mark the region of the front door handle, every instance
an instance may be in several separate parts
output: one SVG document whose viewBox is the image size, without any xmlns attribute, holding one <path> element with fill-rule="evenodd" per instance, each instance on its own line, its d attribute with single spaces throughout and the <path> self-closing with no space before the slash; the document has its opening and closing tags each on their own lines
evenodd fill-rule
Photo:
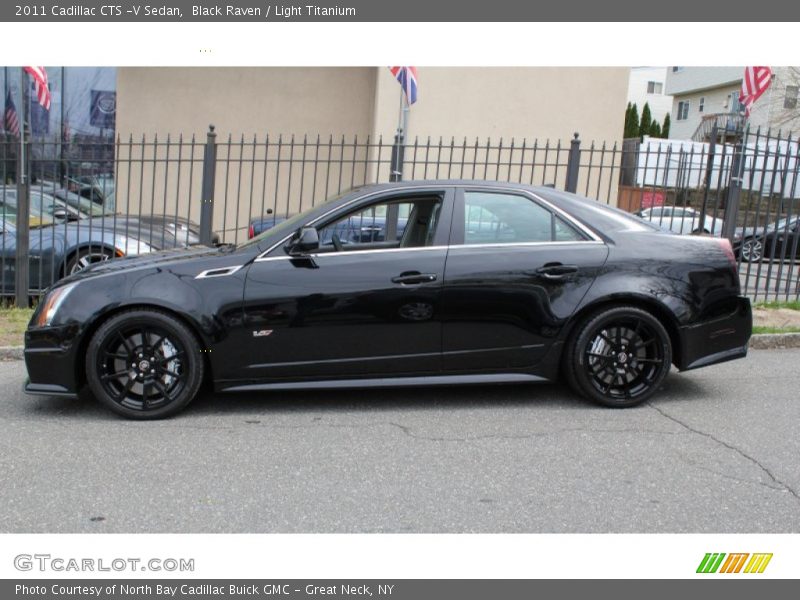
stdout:
<svg viewBox="0 0 800 600">
<path fill-rule="evenodd" d="M 535 270 L 537 275 L 545 279 L 552 280 L 561 280 L 572 274 L 577 273 L 578 269 L 578 265 L 566 265 L 559 263 L 549 263 Z"/>
<path fill-rule="evenodd" d="M 392 277 L 391 281 L 396 284 L 407 285 L 419 284 L 432 282 L 437 279 L 437 275 L 432 273 L 422 273 L 415 271 L 402 272 L 399 276 Z"/>
</svg>

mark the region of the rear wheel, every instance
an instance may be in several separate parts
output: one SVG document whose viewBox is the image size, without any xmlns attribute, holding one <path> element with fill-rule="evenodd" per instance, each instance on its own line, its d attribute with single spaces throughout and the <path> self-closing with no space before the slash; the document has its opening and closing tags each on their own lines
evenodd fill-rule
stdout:
<svg viewBox="0 0 800 600">
<path fill-rule="evenodd" d="M 567 345 L 564 357 L 564 372 L 572 388 L 585 397 L 604 406 L 621 408 L 638 405 L 653 395 L 668 373 L 672 358 L 670 338 L 663 325 L 650 313 L 632 306 L 620 306 L 602 310 L 589 316 L 579 326 Z"/>
<path fill-rule="evenodd" d="M 182 323 L 166 313 L 154 310 L 132 310 L 115 315 L 100 327 L 90 341 L 87 359 L 87 379 L 93 394 L 104 404 L 116 413 L 132 419 L 153 419 L 171 416 L 185 407 L 197 394 L 203 379 L 203 363 L 195 336 Z"/>
</svg>

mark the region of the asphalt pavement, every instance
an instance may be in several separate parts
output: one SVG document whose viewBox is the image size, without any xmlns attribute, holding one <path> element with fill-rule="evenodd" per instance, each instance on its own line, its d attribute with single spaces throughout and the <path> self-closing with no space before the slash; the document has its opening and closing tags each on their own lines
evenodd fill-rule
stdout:
<svg viewBox="0 0 800 600">
<path fill-rule="evenodd" d="M 611 410 L 584 403 L 561 385 L 493 386 L 437 389 L 275 393 L 239 395 L 205 394 L 175 419 L 143 423 L 120 420 L 90 399 L 29 398 L 20 391 L 26 371 L 19 360 L 0 364 L 0 532 L 800 532 L 800 405 L 797 382 L 800 350 L 757 350 L 746 359 L 682 374 L 673 371 L 655 400 L 636 409 Z"/>
</svg>

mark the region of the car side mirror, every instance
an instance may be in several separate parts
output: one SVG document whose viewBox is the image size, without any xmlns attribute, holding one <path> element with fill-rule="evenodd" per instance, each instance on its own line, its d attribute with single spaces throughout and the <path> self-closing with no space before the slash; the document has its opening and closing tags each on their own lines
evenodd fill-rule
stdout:
<svg viewBox="0 0 800 600">
<path fill-rule="evenodd" d="M 320 245 L 319 236 L 315 227 L 302 227 L 295 235 L 288 247 L 288 254 L 295 256 L 306 254 L 318 249 Z"/>
<path fill-rule="evenodd" d="M 69 216 L 68 212 L 64 209 L 55 209 L 52 214 L 55 219 L 64 220 L 68 220 Z"/>
</svg>

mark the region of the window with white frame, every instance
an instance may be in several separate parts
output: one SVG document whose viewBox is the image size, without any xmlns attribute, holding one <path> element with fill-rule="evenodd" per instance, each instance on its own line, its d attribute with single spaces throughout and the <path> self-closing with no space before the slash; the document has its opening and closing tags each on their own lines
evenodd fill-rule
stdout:
<svg viewBox="0 0 800 600">
<path fill-rule="evenodd" d="M 663 92 L 663 83 L 654 81 L 649 81 L 647 85 L 647 93 L 652 94 L 661 95 Z"/>
<path fill-rule="evenodd" d="M 678 104 L 677 112 L 676 116 L 676 120 L 680 121 L 688 119 L 689 109 L 690 103 L 687 101 L 680 101 Z"/>
<path fill-rule="evenodd" d="M 784 106 L 785 109 L 796 109 L 798 104 L 798 95 L 799 87 L 795 85 L 787 85 L 785 89 Z"/>
<path fill-rule="evenodd" d="M 700 97 L 698 105 L 698 112 L 702 113 L 704 111 L 705 97 Z"/>
</svg>

